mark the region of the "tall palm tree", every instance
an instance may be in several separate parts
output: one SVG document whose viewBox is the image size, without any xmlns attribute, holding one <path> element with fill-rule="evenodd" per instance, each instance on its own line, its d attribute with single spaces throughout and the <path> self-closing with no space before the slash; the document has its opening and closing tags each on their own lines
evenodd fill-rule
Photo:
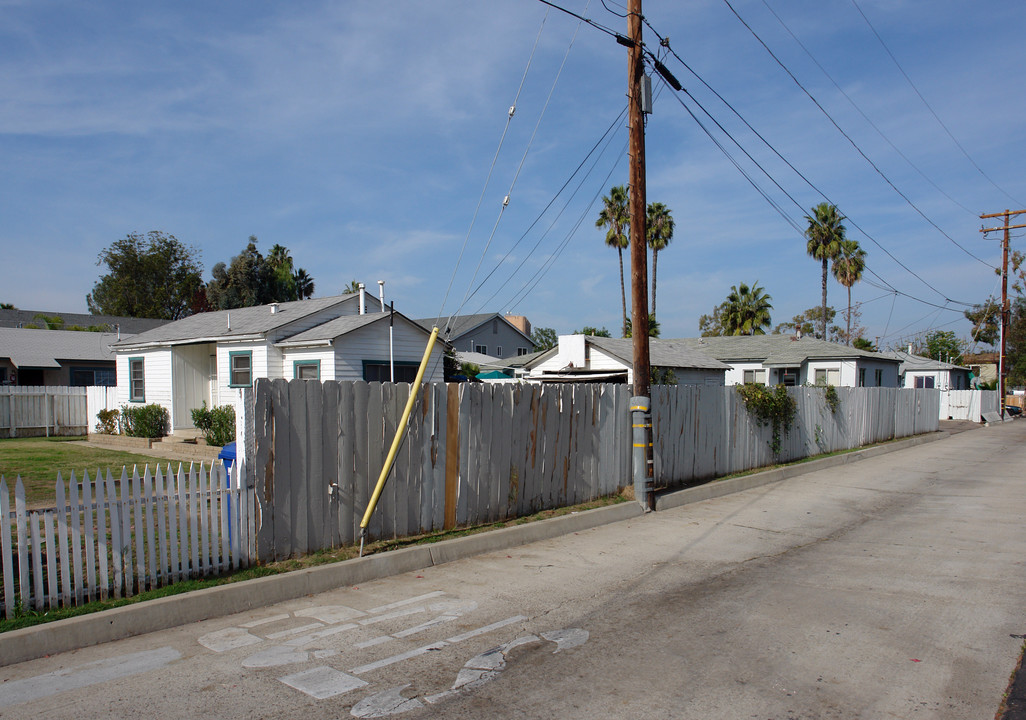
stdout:
<svg viewBox="0 0 1026 720">
<path fill-rule="evenodd" d="M 807 239 L 807 251 L 810 256 L 822 262 L 822 338 L 827 339 L 826 325 L 827 307 L 827 289 L 828 263 L 839 255 L 842 243 L 846 238 L 846 231 L 843 221 L 845 217 L 840 214 L 836 206 L 824 202 L 812 208 L 812 215 L 807 215 L 808 227 L 805 232 Z"/>
<path fill-rule="evenodd" d="M 655 202 L 649 204 L 647 210 L 647 221 L 646 225 L 647 243 L 652 252 L 652 268 L 651 315 L 656 316 L 656 286 L 658 253 L 667 247 L 672 240 L 675 227 L 675 222 L 671 214 L 671 210 L 662 203 Z"/>
<path fill-rule="evenodd" d="M 305 269 L 299 268 L 293 276 L 293 280 L 297 297 L 295 299 L 308 299 L 312 297 L 315 287 L 313 278 L 309 276 Z"/>
<path fill-rule="evenodd" d="M 730 335 L 762 335 L 771 324 L 770 311 L 772 307 L 770 302 L 772 298 L 755 282 L 750 288 L 744 282 L 737 286 L 732 286 L 725 303 L 723 322 L 725 334 Z"/>
<path fill-rule="evenodd" d="M 628 202 L 628 192 L 625 186 L 620 185 L 612 187 L 608 196 L 603 197 L 603 207 L 596 222 L 596 227 L 607 228 L 605 241 L 606 245 L 617 249 L 619 256 L 622 309 L 622 336 L 627 337 L 627 323 L 626 300 L 623 263 L 623 250 L 629 247 L 629 234 L 630 218 Z"/>
<path fill-rule="evenodd" d="M 840 245 L 840 252 L 833 262 L 832 272 L 836 280 L 847 289 L 847 315 L 846 340 L 847 344 L 851 345 L 851 289 L 853 285 L 861 280 L 865 267 L 866 252 L 860 246 L 857 240 L 843 240 Z"/>
</svg>

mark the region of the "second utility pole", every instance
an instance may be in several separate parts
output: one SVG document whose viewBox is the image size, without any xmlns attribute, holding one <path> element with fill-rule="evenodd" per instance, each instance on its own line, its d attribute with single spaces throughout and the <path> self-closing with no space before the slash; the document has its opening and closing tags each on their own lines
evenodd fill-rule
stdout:
<svg viewBox="0 0 1026 720">
<path fill-rule="evenodd" d="M 631 403 L 633 434 L 633 473 L 636 498 L 648 510 L 655 510 L 650 392 L 649 318 L 647 304 L 647 264 L 645 134 L 641 87 L 644 70 L 642 36 L 642 0 L 630 0 L 628 11 L 628 36 L 631 42 L 628 58 L 629 100 L 629 187 L 632 303 L 633 393 Z"/>
</svg>

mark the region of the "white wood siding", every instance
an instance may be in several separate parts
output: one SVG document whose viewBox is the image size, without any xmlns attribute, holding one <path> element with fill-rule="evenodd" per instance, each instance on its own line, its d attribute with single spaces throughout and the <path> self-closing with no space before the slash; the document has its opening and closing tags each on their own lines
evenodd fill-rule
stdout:
<svg viewBox="0 0 1026 720">
<path fill-rule="evenodd" d="M 389 339 L 387 322 L 378 322 L 359 329 L 335 339 L 334 366 L 335 380 L 363 380 L 363 360 L 389 362 Z M 423 356 L 428 337 L 421 328 L 413 326 L 397 316 L 393 331 L 394 361 L 399 362 L 410 362 L 419 363 Z M 442 382 L 444 378 L 441 343 L 436 343 L 424 378 L 425 382 Z M 322 373 L 322 379 L 328 379 Z"/>
<path fill-rule="evenodd" d="M 294 362 L 320 361 L 320 381 L 335 380 L 335 354 L 333 348 L 329 346 L 311 348 L 293 348 L 285 349 L 282 354 L 283 362 L 283 377 L 287 380 L 295 379 Z"/>
<path fill-rule="evenodd" d="M 172 410 L 171 381 L 171 351 L 168 347 L 119 353 L 116 361 L 118 382 L 118 406 L 126 405 L 159 404 L 168 409 L 169 414 Z M 132 403 L 129 399 L 130 383 L 129 358 L 144 358 L 144 403 Z"/>
</svg>

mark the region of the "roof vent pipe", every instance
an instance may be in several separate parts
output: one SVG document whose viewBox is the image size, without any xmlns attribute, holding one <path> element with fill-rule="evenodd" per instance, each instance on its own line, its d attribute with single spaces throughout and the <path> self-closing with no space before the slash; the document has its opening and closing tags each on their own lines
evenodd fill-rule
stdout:
<svg viewBox="0 0 1026 720">
<path fill-rule="evenodd" d="M 913 354 L 913 347 L 912 343 L 909 343 L 908 346 L 908 354 Z"/>
<path fill-rule="evenodd" d="M 270 306 L 270 310 L 271 314 L 277 314 L 279 310 L 279 304 L 277 303 L 271 303 Z"/>
<path fill-rule="evenodd" d="M 366 313 L 366 299 L 365 286 L 362 282 L 358 284 L 359 294 L 359 314 L 362 315 Z"/>
<path fill-rule="evenodd" d="M 378 280 L 379 290 L 379 298 L 381 306 L 381 311 L 383 312 L 385 311 L 384 292 L 384 288 L 385 280 Z"/>
</svg>

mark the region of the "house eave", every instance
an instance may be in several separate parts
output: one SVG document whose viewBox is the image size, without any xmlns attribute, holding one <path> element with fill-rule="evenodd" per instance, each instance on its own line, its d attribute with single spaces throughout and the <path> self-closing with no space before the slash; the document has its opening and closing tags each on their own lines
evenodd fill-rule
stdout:
<svg viewBox="0 0 1026 720">
<path fill-rule="evenodd" d="M 216 336 L 190 338 L 186 339 L 153 341 L 145 343 L 121 343 L 111 348 L 116 351 L 133 351 L 183 345 L 228 342 L 234 343 L 239 342 L 245 342 L 260 341 L 265 339 L 264 334 L 250 334 L 246 335 Z"/>
</svg>

